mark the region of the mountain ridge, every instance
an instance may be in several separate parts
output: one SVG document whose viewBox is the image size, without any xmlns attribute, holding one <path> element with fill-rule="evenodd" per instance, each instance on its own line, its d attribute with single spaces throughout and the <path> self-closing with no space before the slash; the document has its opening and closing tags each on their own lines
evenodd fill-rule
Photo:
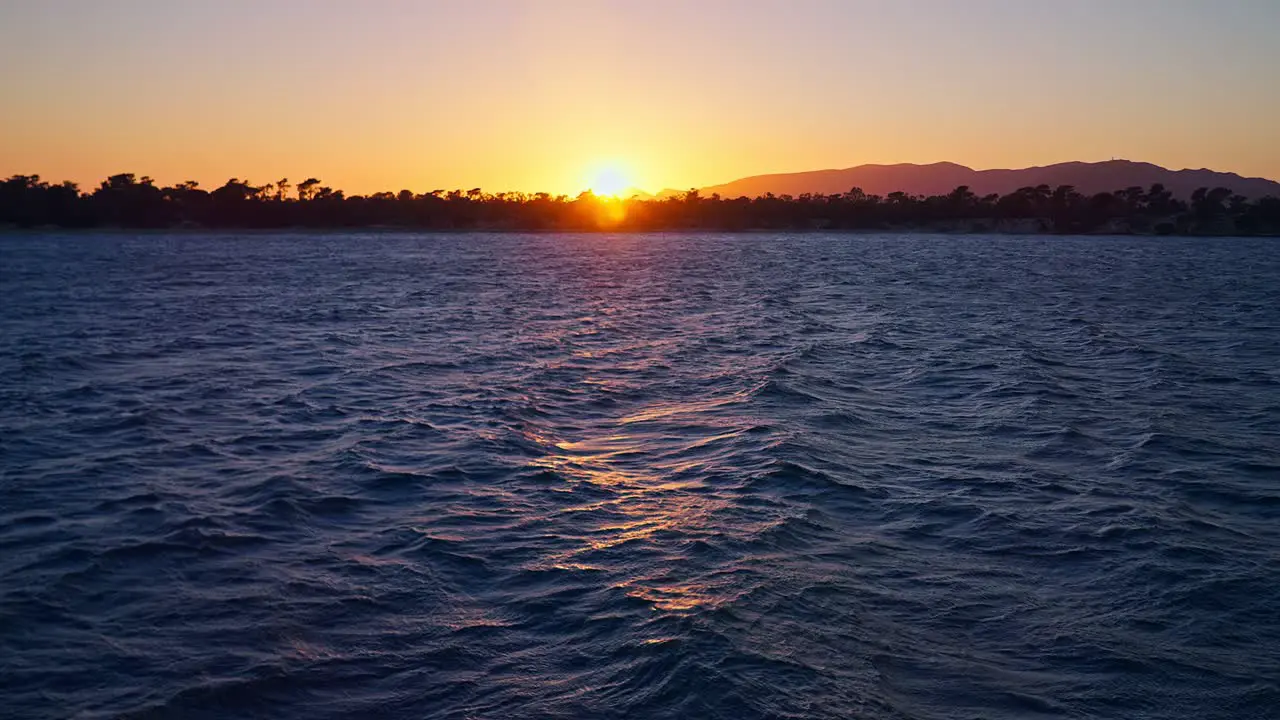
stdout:
<svg viewBox="0 0 1280 720">
<path fill-rule="evenodd" d="M 1074 161 L 1016 169 L 1003 168 L 979 170 L 948 161 L 926 164 L 865 164 L 852 167 L 756 175 L 698 189 L 701 195 L 717 194 L 727 198 L 765 195 L 838 194 L 860 187 L 866 194 L 883 196 L 899 191 L 914 195 L 941 195 L 965 184 L 979 196 L 990 194 L 1007 194 L 1023 187 L 1072 185 L 1083 194 L 1107 192 L 1138 186 L 1145 189 L 1156 183 L 1162 184 L 1178 198 L 1186 199 L 1199 187 L 1225 187 L 1245 197 L 1280 196 L 1280 183 L 1266 178 L 1244 176 L 1205 168 L 1174 170 L 1147 162 L 1123 160 L 1096 162 Z M 674 191 L 663 191 L 660 196 L 670 195 Z"/>
</svg>

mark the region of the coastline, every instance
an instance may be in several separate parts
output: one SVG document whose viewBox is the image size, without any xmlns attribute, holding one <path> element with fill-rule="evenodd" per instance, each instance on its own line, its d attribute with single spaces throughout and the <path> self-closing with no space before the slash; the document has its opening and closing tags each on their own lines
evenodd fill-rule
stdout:
<svg viewBox="0 0 1280 720">
<path fill-rule="evenodd" d="M 1280 238 L 1280 232 L 1243 233 L 1239 232 L 1177 232 L 1173 233 L 1102 231 L 1061 232 L 1049 230 L 1003 229 L 959 229 L 927 227 L 851 228 L 670 228 L 648 229 L 610 228 L 524 228 L 500 227 L 447 228 L 392 226 L 343 227 L 339 226 L 315 227 L 298 226 L 273 228 L 251 227 L 63 227 L 59 226 L 21 227 L 0 227 L 0 237 L 40 235 L 135 235 L 202 236 L 226 234 L 257 236 L 299 235 L 330 236 L 362 234 L 379 235 L 539 235 L 727 235 L 840 235 L 863 236 L 883 235 L 959 237 L 976 236 L 1022 237 L 1211 238 Z"/>
</svg>

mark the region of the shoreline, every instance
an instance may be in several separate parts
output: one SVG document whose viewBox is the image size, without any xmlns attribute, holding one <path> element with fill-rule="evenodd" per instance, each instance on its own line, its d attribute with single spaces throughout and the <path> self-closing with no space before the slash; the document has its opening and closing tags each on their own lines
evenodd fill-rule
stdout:
<svg viewBox="0 0 1280 720">
<path fill-rule="evenodd" d="M 1131 232 L 1064 232 L 990 229 L 982 230 L 955 230 L 924 228 L 848 228 L 784 228 L 720 229 L 698 228 L 638 229 L 582 228 L 563 229 L 364 227 L 293 227 L 271 228 L 240 227 L 210 228 L 179 227 L 171 228 L 95 227 L 72 227 L 45 226 L 28 228 L 0 227 L 0 237 L 43 235 L 166 235 L 171 236 L 246 235 L 250 236 L 293 235 L 579 235 L 744 235 L 882 235 L 960 237 L 992 236 L 1003 237 L 1184 238 L 1278 238 L 1280 233 L 1175 233 Z"/>
</svg>

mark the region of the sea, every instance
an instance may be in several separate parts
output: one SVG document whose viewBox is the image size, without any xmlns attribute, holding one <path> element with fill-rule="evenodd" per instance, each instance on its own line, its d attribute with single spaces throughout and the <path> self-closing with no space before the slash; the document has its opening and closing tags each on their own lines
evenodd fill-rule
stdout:
<svg viewBox="0 0 1280 720">
<path fill-rule="evenodd" d="M 493 718 L 1236 719 L 1280 718 L 1280 241 L 1273 239 L 851 234 L 787 234 L 13 233 L 0 236 L 0 717 L 28 720 L 124 718 Z"/>
</svg>

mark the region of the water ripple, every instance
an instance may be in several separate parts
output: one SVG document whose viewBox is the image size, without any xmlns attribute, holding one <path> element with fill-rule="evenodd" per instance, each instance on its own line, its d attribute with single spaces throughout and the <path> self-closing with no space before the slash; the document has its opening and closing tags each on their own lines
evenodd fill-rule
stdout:
<svg viewBox="0 0 1280 720">
<path fill-rule="evenodd" d="M 1272 718 L 1280 704 L 1280 370 L 1280 258 L 1269 240 L 823 236 L 383 236 L 31 235 L 0 238 L 0 577 L 0 693 L 14 716 L 37 718 L 405 717 L 994 718 Z"/>
</svg>

